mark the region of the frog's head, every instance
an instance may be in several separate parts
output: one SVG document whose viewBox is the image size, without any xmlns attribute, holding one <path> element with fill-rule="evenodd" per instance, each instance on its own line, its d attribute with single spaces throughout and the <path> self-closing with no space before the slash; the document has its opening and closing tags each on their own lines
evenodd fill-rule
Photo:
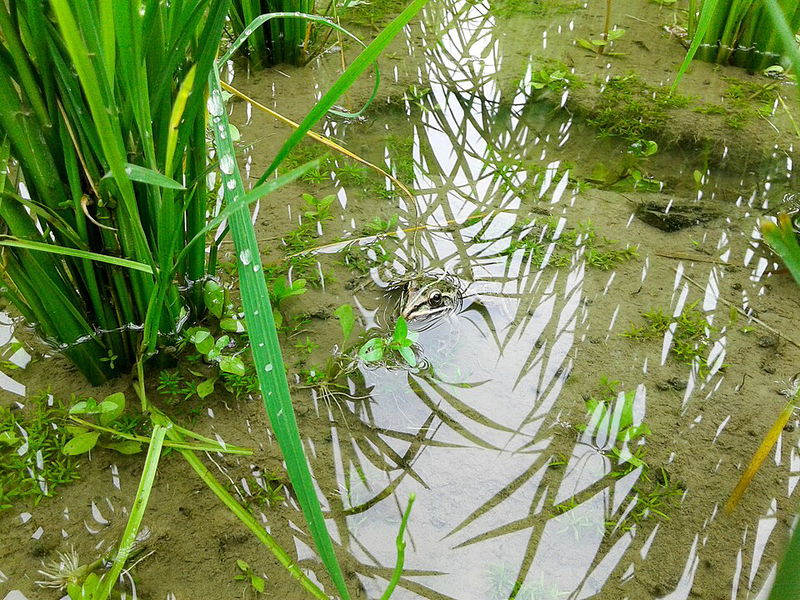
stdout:
<svg viewBox="0 0 800 600">
<path fill-rule="evenodd" d="M 435 277 L 428 277 L 410 281 L 406 283 L 400 306 L 400 316 L 411 322 L 421 322 L 451 313 L 461 304 L 462 291 L 456 279 L 447 275 L 442 275 Z"/>
</svg>

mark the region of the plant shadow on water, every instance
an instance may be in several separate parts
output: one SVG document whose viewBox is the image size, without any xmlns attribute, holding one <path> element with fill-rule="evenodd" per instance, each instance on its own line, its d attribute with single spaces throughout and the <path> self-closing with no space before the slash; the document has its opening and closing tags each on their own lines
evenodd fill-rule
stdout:
<svg viewBox="0 0 800 600">
<path fill-rule="evenodd" d="M 404 507 L 411 491 L 419 498 L 409 525 L 405 570 L 394 598 L 739 598 L 764 588 L 786 531 L 797 481 L 798 439 L 788 433 L 761 485 L 743 499 L 743 506 L 732 517 L 720 510 L 755 445 L 755 433 L 782 404 L 774 380 L 790 377 L 794 347 L 748 318 L 760 310 L 764 319 L 782 319 L 781 307 L 792 292 L 759 245 L 756 218 L 779 201 L 745 173 L 709 169 L 702 155 L 688 156 L 676 149 L 652 157 L 631 156 L 630 140 L 597 139 L 595 130 L 563 108 L 580 83 L 571 68 L 545 58 L 572 52 L 572 32 L 562 13 L 536 25 L 549 47 L 533 50 L 527 17 L 505 21 L 492 11 L 492 3 L 450 0 L 430 4 L 421 21 L 440 43 L 419 43 L 417 30 L 410 37 L 412 71 L 424 63 L 426 78 L 410 82 L 363 123 L 330 120 L 332 132 L 416 190 L 415 202 L 348 165 L 320 171 L 298 188 L 294 217 L 282 232 L 292 271 L 273 290 L 279 301 L 304 279 L 318 307 L 350 302 L 367 330 L 391 336 L 394 309 L 385 300 L 392 282 L 422 274 L 449 273 L 465 286 L 462 307 L 419 331 L 419 366 L 355 364 L 338 370 L 334 387 L 321 382 L 312 367 L 298 370 L 295 400 L 302 429 L 308 436 L 309 460 L 323 492 L 346 572 L 358 574 L 369 598 L 378 597 L 394 567 L 394 540 Z M 634 215 L 635 207 L 663 191 L 689 202 L 727 199 L 724 216 L 697 227 L 698 218 L 674 233 L 653 228 Z M 292 524 L 297 520 L 290 489 L 283 507 L 271 508 L 266 522 L 286 547 L 298 547 L 299 563 L 310 570 L 317 568 L 306 549 L 311 540 Z M 217 468 L 231 471 L 231 484 L 243 498 L 267 495 L 280 505 L 283 498 L 271 481 L 259 492 L 257 482 L 267 470 L 231 458 Z M 318 335 L 321 316 L 292 338 L 285 353 L 336 356 L 335 336 Z M 309 253 L 319 231 L 342 233 L 347 243 Z M 647 336 L 630 335 L 649 315 L 661 315 L 657 331 Z M 221 556 L 239 542 L 232 533 L 211 550 Z M 235 576 L 253 579 L 250 558 Z"/>
</svg>

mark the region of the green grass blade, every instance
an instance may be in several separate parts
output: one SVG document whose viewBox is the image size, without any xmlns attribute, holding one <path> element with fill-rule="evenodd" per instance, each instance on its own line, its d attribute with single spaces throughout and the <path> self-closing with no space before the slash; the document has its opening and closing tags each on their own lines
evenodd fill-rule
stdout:
<svg viewBox="0 0 800 600">
<path fill-rule="evenodd" d="M 270 551 L 300 584 L 316 598 L 320 600 L 329 600 L 328 595 L 306 576 L 289 555 L 250 513 L 236 501 L 234 497 L 218 482 L 214 476 L 202 463 L 192 451 L 180 450 L 183 456 L 204 482 L 225 505 Z"/>
<path fill-rule="evenodd" d="M 315 15 L 296 12 L 272 12 L 257 17 L 251 21 L 245 30 L 233 43 L 225 54 L 219 60 L 220 64 L 230 59 L 233 54 L 250 36 L 256 37 L 251 32 L 264 25 L 273 19 L 284 19 L 290 22 L 304 20 L 321 24 L 339 31 L 347 36 L 363 47 L 368 48 L 359 38 L 338 24 L 325 18 Z M 376 63 L 375 68 L 375 80 L 371 95 L 360 109 L 354 113 L 332 109 L 327 110 L 332 114 L 348 118 L 357 118 L 363 114 L 376 96 L 380 83 L 380 74 Z"/>
<path fill-rule="evenodd" d="M 111 568 L 103 577 L 101 586 L 94 595 L 93 600 L 104 600 L 108 597 L 118 578 L 135 544 L 139 528 L 146 509 L 156 474 L 164 440 L 168 429 L 160 424 L 155 424 L 153 430 L 139 485 L 126 527 L 122 535 L 119 547 Z"/>
<path fill-rule="evenodd" d="M 395 568 L 387 588 L 381 598 L 381 600 L 389 600 L 402 576 L 403 570 L 406 543 L 404 539 L 405 532 L 415 498 L 415 494 L 411 493 L 408 499 L 407 506 L 404 512 L 396 540 L 397 556 Z"/>
<path fill-rule="evenodd" d="M 266 408 L 274 433 L 283 453 L 289 476 L 319 554 L 343 600 L 349 600 L 349 594 L 328 533 L 297 426 L 285 374 L 285 369 L 261 264 L 259 248 L 248 210 L 240 209 L 230 216 L 231 230 L 238 256 L 238 269 L 243 304 L 254 362 Z M 262 180 L 272 173 L 292 148 L 319 119 L 332 107 L 334 103 L 373 62 L 390 41 L 408 22 L 424 4 L 426 0 L 414 0 L 359 56 L 309 114 L 281 150 Z M 218 133 L 228 131 L 227 115 L 223 105 L 219 79 L 219 70 L 215 70 L 209 78 L 210 97 L 207 103 L 221 166 L 222 186 L 226 195 L 226 202 L 233 202 L 245 193 L 230 137 Z"/>
<path fill-rule="evenodd" d="M 717 9 L 718 0 L 704 0 L 701 11 L 700 17 L 689 49 L 683 61 L 680 66 L 677 74 L 675 80 L 670 87 L 670 93 L 674 92 L 682 77 L 688 68 L 702 42 L 705 37 Z"/>
<path fill-rule="evenodd" d="M 238 255 L 238 271 L 243 305 L 255 368 L 271 425 L 284 457 L 288 474 L 320 556 L 343 600 L 350 600 L 324 519 L 296 423 L 266 283 L 263 275 L 259 249 L 248 209 L 242 208 L 230 215 L 231 232 Z M 236 164 L 234 150 L 229 136 L 222 137 L 219 132 L 228 130 L 227 115 L 223 105 L 218 73 L 210 77 L 209 113 L 221 166 L 222 184 L 228 204 L 244 194 L 241 175 Z"/>
<path fill-rule="evenodd" d="M 65 256 L 70 256 L 113 265 L 131 269 L 142 272 L 152 274 L 152 268 L 148 265 L 138 262 L 130 260 L 62 246 L 40 242 L 8 237 L 0 236 L 0 246 L 6 246 L 20 248 Z"/>
<path fill-rule="evenodd" d="M 795 37 L 777 0 L 766 0 L 765 6 L 772 21 L 773 27 L 782 44 L 783 52 L 791 61 L 792 69 L 796 76 L 800 76 L 800 49 L 795 41 Z"/>
<path fill-rule="evenodd" d="M 291 150 L 303 139 L 306 134 L 333 106 L 339 98 L 361 75 L 376 59 L 389 43 L 424 5 L 428 0 L 413 0 L 406 9 L 383 30 L 378 35 L 358 56 L 338 79 L 326 94 L 319 100 L 278 152 L 267 170 L 257 183 L 261 183 L 276 170 L 278 166 L 288 155 Z"/>
</svg>

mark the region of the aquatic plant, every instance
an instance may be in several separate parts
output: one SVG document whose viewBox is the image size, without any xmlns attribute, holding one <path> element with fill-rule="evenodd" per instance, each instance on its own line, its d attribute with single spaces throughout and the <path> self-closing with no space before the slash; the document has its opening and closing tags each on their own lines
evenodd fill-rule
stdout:
<svg viewBox="0 0 800 600">
<path fill-rule="evenodd" d="M 65 455 L 60 451 L 68 436 L 64 426 L 67 421 L 67 412 L 58 400 L 46 393 L 42 393 L 31 399 L 30 409 L 22 411 L 0 406 L 0 511 L 11 508 L 15 503 L 28 500 L 38 505 L 42 498 L 52 496 L 59 486 L 79 478 L 75 457 Z"/>
<path fill-rule="evenodd" d="M 683 308 L 679 315 L 670 317 L 664 314 L 661 309 L 654 309 L 641 313 L 646 322 L 643 326 L 632 325 L 621 336 L 640 341 L 655 339 L 665 335 L 668 331 L 672 332 L 670 352 L 675 358 L 684 363 L 691 364 L 697 364 L 701 374 L 707 373 L 710 366 L 707 361 L 707 357 L 711 344 L 711 335 L 718 330 L 709 323 L 705 315 L 696 309 L 697 301 Z"/>
<path fill-rule="evenodd" d="M 248 563 L 241 559 L 236 559 L 236 565 L 239 573 L 232 578 L 236 581 L 242 581 L 246 582 L 248 589 L 252 589 L 255 595 L 257 596 L 265 592 L 265 579 L 255 573 L 249 565 Z"/>
<path fill-rule="evenodd" d="M 397 353 L 409 367 L 415 367 L 418 361 L 413 349 L 413 345 L 419 334 L 413 331 L 409 331 L 407 321 L 402 317 L 398 317 L 391 337 L 372 337 L 359 348 L 358 357 L 368 363 L 378 363 Z"/>
</svg>

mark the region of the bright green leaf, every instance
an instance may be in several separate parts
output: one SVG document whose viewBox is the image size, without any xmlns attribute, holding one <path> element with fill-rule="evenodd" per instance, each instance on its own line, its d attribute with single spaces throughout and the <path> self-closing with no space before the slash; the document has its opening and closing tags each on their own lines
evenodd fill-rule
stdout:
<svg viewBox="0 0 800 600">
<path fill-rule="evenodd" d="M 393 340 L 396 342 L 400 342 L 408 337 L 408 326 L 406 320 L 402 317 L 398 317 L 394 327 Z"/>
<path fill-rule="evenodd" d="M 185 187 L 176 181 L 156 171 L 137 165 L 129 163 L 125 163 L 125 172 L 131 180 L 159 187 L 184 191 Z M 111 177 L 110 173 L 108 176 Z"/>
<path fill-rule="evenodd" d="M 125 409 L 126 402 L 124 393 L 118 392 L 108 396 L 100 403 L 101 413 L 99 418 L 100 424 L 105 426 L 113 422 L 121 416 Z"/>
<path fill-rule="evenodd" d="M 346 343 L 352 332 L 355 320 L 353 308 L 350 304 L 343 304 L 334 311 L 335 316 L 338 318 L 343 334 L 343 343 Z"/>
<path fill-rule="evenodd" d="M 64 446 L 62 450 L 64 454 L 71 455 L 77 455 L 85 453 L 91 450 L 95 446 L 100 435 L 100 433 L 95 431 L 90 431 L 77 435 L 68 441 Z"/>
<path fill-rule="evenodd" d="M 202 399 L 208 396 L 214 392 L 214 389 L 216 378 L 210 378 L 203 381 L 197 385 L 196 390 L 197 395 Z"/>
<path fill-rule="evenodd" d="M 360 358 L 366 362 L 373 362 L 381 360 L 384 355 L 384 340 L 381 338 L 372 338 L 365 343 L 360 349 L 358 354 Z"/>
<path fill-rule="evenodd" d="M 219 361 L 219 366 L 221 371 L 236 375 L 243 376 L 246 371 L 244 363 L 239 357 L 233 356 L 223 356 Z"/>
<path fill-rule="evenodd" d="M 408 365 L 412 367 L 416 367 L 417 363 L 417 359 L 415 354 L 411 348 L 404 346 L 398 347 L 398 351 L 404 359 Z"/>
<path fill-rule="evenodd" d="M 207 280 L 204 284 L 203 289 L 203 294 L 204 304 L 211 314 L 219 319 L 222 318 L 225 302 L 226 290 L 222 285 L 215 281 L 211 280 Z"/>
<path fill-rule="evenodd" d="M 220 321 L 220 328 L 225 331 L 236 333 L 244 333 L 246 330 L 244 322 L 240 319 L 232 318 L 225 318 Z"/>
</svg>

